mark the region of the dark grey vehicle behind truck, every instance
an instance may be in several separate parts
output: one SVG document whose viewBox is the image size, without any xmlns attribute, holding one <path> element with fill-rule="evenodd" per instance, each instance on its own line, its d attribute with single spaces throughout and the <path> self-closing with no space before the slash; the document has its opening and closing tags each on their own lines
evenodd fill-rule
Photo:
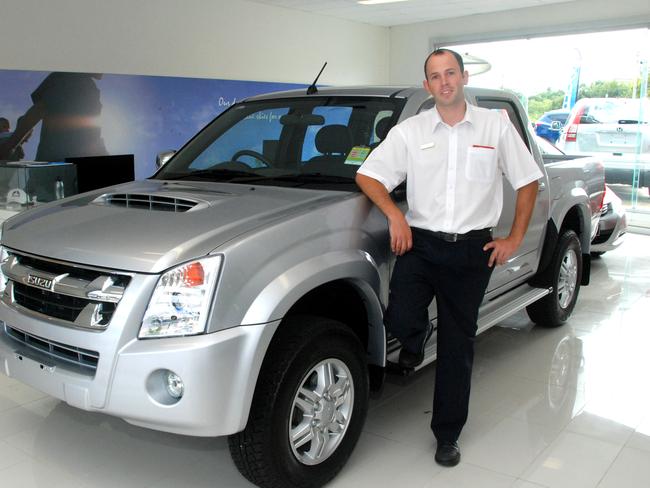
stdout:
<svg viewBox="0 0 650 488">
<path fill-rule="evenodd" d="M 229 436 L 230 451 L 239 470 L 252 482 L 265 487 L 313 487 L 323 485 L 341 469 L 358 440 L 367 412 L 369 389 L 380 389 L 389 358 L 398 353 L 400 345 L 386 335 L 382 320 L 394 256 L 389 251 L 386 219 L 357 189 L 353 179 L 359 164 L 397 122 L 434 105 L 421 88 L 324 89 L 317 93 L 290 92 L 253 98 L 234 105 L 199 133 L 151 179 L 98 190 L 34 208 L 5 222 L 2 229 L 2 299 L 0 303 L 0 360 L 4 373 L 77 407 L 120 417 L 130 423 L 162 431 L 199 436 Z M 565 323 L 575 305 L 580 285 L 589 279 L 589 248 L 604 188 L 603 167 L 590 158 L 558 163 L 545 168 L 519 102 L 509 93 L 467 88 L 469 103 L 501 111 L 513 122 L 543 171 L 533 218 L 524 243 L 509 262 L 495 270 L 480 313 L 480 331 L 525 308 L 534 322 L 551 328 Z M 494 234 L 507 235 L 514 213 L 514 190 L 506 183 L 503 216 Z M 435 360 L 435 334 L 428 343 L 425 364 Z M 405 206 L 404 188 L 397 188 L 393 197 Z M 429 314 L 435 326 L 435 307 L 432 303 Z"/>
</svg>

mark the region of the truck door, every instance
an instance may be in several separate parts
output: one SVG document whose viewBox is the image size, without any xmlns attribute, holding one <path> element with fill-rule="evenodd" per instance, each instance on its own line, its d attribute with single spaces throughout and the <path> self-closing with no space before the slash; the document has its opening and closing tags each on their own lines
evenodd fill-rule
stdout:
<svg viewBox="0 0 650 488">
<path fill-rule="evenodd" d="M 537 200 L 525 238 L 521 246 L 506 264 L 495 267 L 487 292 L 497 292 L 499 288 L 514 280 L 522 281 L 533 274 L 538 263 L 544 229 L 549 206 L 549 194 L 546 181 L 540 180 L 540 186 L 537 196 Z M 494 110 L 498 110 L 507 115 L 529 149 L 531 148 L 528 133 L 524 128 L 524 123 L 519 114 L 518 108 L 510 98 L 488 97 L 477 97 L 476 102 L 478 106 Z M 509 234 L 514 217 L 515 211 L 516 192 L 503 175 L 503 211 L 494 233 L 494 237 L 504 237 Z"/>
</svg>

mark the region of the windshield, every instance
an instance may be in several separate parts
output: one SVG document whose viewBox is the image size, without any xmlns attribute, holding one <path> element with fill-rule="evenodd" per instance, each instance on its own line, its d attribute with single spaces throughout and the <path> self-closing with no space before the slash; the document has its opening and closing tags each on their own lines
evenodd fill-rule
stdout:
<svg viewBox="0 0 650 488">
<path fill-rule="evenodd" d="M 389 129 L 397 120 L 405 100 L 385 97 L 310 97 L 255 101 L 239 103 L 219 116 L 180 151 L 153 178 L 158 179 L 208 180 L 286 186 L 319 187 L 330 185 L 354 184 L 354 177 L 358 168 L 368 155 L 385 137 Z"/>
<path fill-rule="evenodd" d="M 650 113 L 650 102 L 646 99 L 643 100 L 643 107 L 641 107 L 639 99 L 620 99 L 613 98 L 609 99 L 597 99 L 586 105 L 584 110 L 582 123 L 620 124 L 631 123 L 639 123 L 640 114 L 643 118 L 640 123 L 647 123 Z"/>
</svg>

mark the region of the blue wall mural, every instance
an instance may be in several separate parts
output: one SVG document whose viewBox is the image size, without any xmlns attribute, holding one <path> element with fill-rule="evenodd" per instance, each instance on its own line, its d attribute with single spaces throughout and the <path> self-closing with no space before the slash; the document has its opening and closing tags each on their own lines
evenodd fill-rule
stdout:
<svg viewBox="0 0 650 488">
<path fill-rule="evenodd" d="M 0 70 L 0 118 L 8 119 L 12 131 L 16 130 L 19 118 L 23 117 L 23 124 L 34 127 L 29 139 L 22 145 L 25 160 L 58 160 L 68 157 L 127 154 L 134 154 L 136 179 L 149 177 L 155 171 L 155 158 L 158 152 L 169 149 L 178 149 L 201 128 L 236 101 L 257 94 L 303 87 L 307 85 L 280 83 L 211 79 L 107 74 L 55 73 L 30 71 Z M 0 148 L 3 142 L 10 134 L 0 134 Z"/>
</svg>

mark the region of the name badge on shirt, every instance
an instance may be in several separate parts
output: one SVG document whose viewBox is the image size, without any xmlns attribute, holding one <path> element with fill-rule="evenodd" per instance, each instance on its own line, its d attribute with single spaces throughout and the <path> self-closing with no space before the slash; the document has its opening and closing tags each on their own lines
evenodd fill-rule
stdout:
<svg viewBox="0 0 650 488">
<path fill-rule="evenodd" d="M 424 150 L 427 149 L 432 148 L 435 146 L 435 142 L 428 142 L 430 143 L 425 143 L 420 146 L 420 149 Z"/>
</svg>

